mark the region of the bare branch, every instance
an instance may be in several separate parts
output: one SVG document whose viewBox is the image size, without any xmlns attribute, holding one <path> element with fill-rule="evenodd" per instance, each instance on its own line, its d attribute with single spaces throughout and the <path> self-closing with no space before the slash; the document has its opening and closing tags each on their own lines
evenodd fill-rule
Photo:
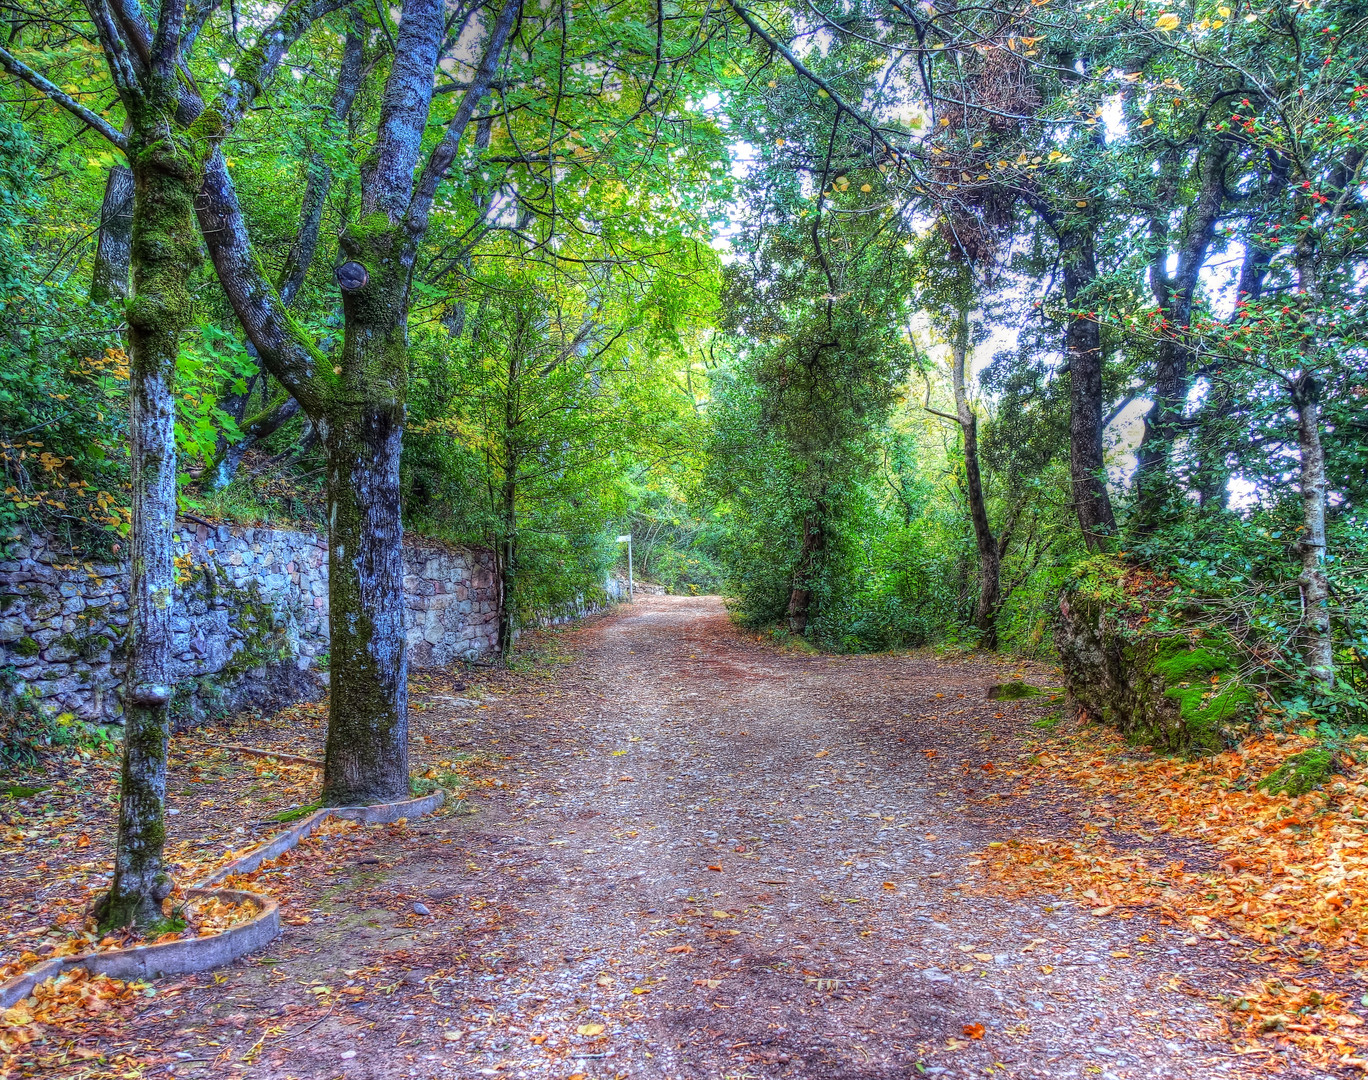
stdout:
<svg viewBox="0 0 1368 1080">
<path fill-rule="evenodd" d="M 127 151 L 128 143 L 126 137 L 100 116 L 78 102 L 40 74 L 20 61 L 0 46 L 0 64 L 8 73 L 33 87 L 56 104 L 64 108 L 121 150 Z"/>
</svg>

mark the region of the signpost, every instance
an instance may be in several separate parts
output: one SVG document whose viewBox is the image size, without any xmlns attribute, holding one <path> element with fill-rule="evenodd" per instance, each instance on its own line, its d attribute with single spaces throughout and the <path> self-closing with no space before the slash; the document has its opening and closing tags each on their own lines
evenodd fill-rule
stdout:
<svg viewBox="0 0 1368 1080">
<path fill-rule="evenodd" d="M 634 595 L 633 568 L 632 563 L 632 535 L 628 533 L 616 537 L 616 543 L 626 543 L 628 546 L 628 572 L 629 594 L 629 602 L 633 601 Z"/>
</svg>

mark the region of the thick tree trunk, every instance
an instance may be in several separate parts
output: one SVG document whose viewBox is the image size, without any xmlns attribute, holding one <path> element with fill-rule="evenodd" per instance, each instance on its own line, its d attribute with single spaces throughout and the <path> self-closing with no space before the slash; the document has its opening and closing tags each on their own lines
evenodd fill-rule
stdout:
<svg viewBox="0 0 1368 1080">
<path fill-rule="evenodd" d="M 374 224 L 369 230 L 353 226 L 339 240 L 350 260 L 339 268 L 346 330 L 337 376 L 315 421 L 328 458 L 330 642 L 330 703 L 323 786 L 324 803 L 332 805 L 394 801 L 408 797 L 407 663 L 400 485 L 400 456 L 407 391 L 409 268 L 403 261 L 402 229 Z"/>
<path fill-rule="evenodd" d="M 134 180 L 132 169 L 116 164 L 109 169 L 103 202 L 89 298 L 93 304 L 100 305 L 128 298 L 130 288 L 129 284 L 134 194 Z"/>
<path fill-rule="evenodd" d="M 1329 609 L 1329 583 L 1324 567 L 1326 551 L 1326 506 L 1327 484 L 1324 450 L 1321 441 L 1320 388 L 1309 372 L 1300 376 L 1292 386 L 1292 397 L 1298 420 L 1298 439 L 1303 520 L 1300 542 L 1301 571 L 1298 579 L 1302 603 L 1302 638 L 1305 661 L 1314 681 L 1326 689 L 1332 686 L 1335 679 L 1332 630 Z"/>
<path fill-rule="evenodd" d="M 1064 290 L 1070 313 L 1065 339 L 1065 355 L 1070 371 L 1070 470 L 1073 502 L 1087 548 L 1096 552 L 1108 546 L 1116 531 L 1114 514 L 1106 484 L 1103 448 L 1103 416 L 1102 355 L 1100 327 L 1095 317 L 1077 309 L 1081 295 L 1097 277 L 1092 232 L 1081 229 L 1060 235 Z"/>
<path fill-rule="evenodd" d="M 170 671 L 174 577 L 172 539 L 176 508 L 176 481 L 174 384 L 179 340 L 194 316 L 187 280 L 200 254 L 192 197 L 197 186 L 190 149 L 152 124 L 153 139 L 132 136 L 129 157 L 136 163 L 132 234 L 133 297 L 128 310 L 130 354 L 130 457 L 132 500 L 130 618 L 124 694 L 125 732 L 114 880 L 97 912 L 104 928 L 134 924 L 145 927 L 162 918 L 161 903 L 173 887 L 163 861 L 165 781 L 171 687 Z"/>
<path fill-rule="evenodd" d="M 995 651 L 998 645 L 997 616 L 1001 601 L 1001 552 L 997 538 L 993 534 L 986 509 L 977 442 L 977 418 L 968 400 L 966 370 L 969 333 L 967 313 L 962 313 L 952 349 L 953 375 L 956 410 L 963 437 L 966 472 L 966 488 L 979 562 L 979 594 L 974 620 L 981 647 Z"/>
<path fill-rule="evenodd" d="M 328 461 L 330 681 L 329 723 L 325 754 L 323 801 L 330 806 L 401 800 L 408 796 L 407 663 L 399 477 L 403 406 L 390 402 L 358 406 L 345 417 L 334 414 L 320 424 Z"/>
<path fill-rule="evenodd" d="M 813 580 L 821 554 L 825 548 L 826 541 L 821 508 L 817 512 L 803 516 L 803 539 L 787 612 L 787 625 L 790 632 L 797 634 L 805 633 L 809 618 L 813 591 Z"/>
</svg>

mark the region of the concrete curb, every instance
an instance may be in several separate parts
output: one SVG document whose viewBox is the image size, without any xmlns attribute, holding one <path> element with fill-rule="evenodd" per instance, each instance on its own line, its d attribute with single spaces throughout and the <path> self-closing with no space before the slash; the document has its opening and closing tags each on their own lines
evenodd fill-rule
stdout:
<svg viewBox="0 0 1368 1080">
<path fill-rule="evenodd" d="M 138 946 L 132 948 L 83 953 L 46 961 L 0 985 L 0 1008 L 8 1008 L 29 995 L 38 984 L 80 966 L 89 972 L 123 980 L 140 979 L 202 971 L 224 965 L 266 944 L 278 935 L 280 928 L 278 903 L 270 898 L 241 890 L 192 888 L 186 891 L 189 898 L 212 897 L 231 903 L 252 903 L 259 911 L 255 918 L 211 936 Z"/>
<path fill-rule="evenodd" d="M 280 932 L 279 904 L 269 897 L 244 890 L 217 887 L 217 883 L 231 874 L 248 872 L 291 849 L 331 816 L 368 824 L 385 824 L 430 813 L 442 806 L 446 794 L 440 790 L 424 797 L 393 803 L 321 809 L 264 844 L 227 864 L 185 892 L 189 898 L 211 896 L 232 903 L 250 902 L 260 910 L 256 918 L 212 936 L 61 957 L 44 962 L 0 984 L 0 1009 L 8 1008 L 32 994 L 35 986 L 79 966 L 91 973 L 126 980 L 199 972 L 221 967 L 271 942 Z"/>
<path fill-rule="evenodd" d="M 250 872 L 258 868 L 261 863 L 275 858 L 294 847 L 330 817 L 370 824 L 388 824 L 403 818 L 423 816 L 438 809 L 444 803 L 445 793 L 439 790 L 427 796 L 400 802 L 350 807 L 325 807 L 315 812 L 265 843 L 222 867 L 198 883 L 199 888 L 210 887 L 232 874 Z"/>
</svg>

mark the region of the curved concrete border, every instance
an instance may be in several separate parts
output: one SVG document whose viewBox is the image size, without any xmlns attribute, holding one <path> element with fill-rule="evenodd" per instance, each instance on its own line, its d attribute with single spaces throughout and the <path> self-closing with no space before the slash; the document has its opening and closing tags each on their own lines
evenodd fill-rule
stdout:
<svg viewBox="0 0 1368 1080">
<path fill-rule="evenodd" d="M 189 898 L 212 897 L 231 903 L 252 903 L 259 911 L 254 918 L 213 935 L 104 951 L 87 952 L 46 961 L 0 985 L 0 1008 L 7 1008 L 31 994 L 38 984 L 77 967 L 113 978 L 128 980 L 202 971 L 221 966 L 263 946 L 279 934 L 279 904 L 268 897 L 240 890 L 192 888 L 186 891 Z"/>
<path fill-rule="evenodd" d="M 294 847 L 330 817 L 370 824 L 387 824 L 406 818 L 422 816 L 433 812 L 444 803 L 445 793 L 439 790 L 429 795 L 401 802 L 349 807 L 325 807 L 308 816 L 268 841 L 225 865 L 198 883 L 199 888 L 211 887 L 231 874 L 250 872 L 258 868 L 261 863 L 276 858 Z"/>
<path fill-rule="evenodd" d="M 258 847 L 225 865 L 186 891 L 188 897 L 212 896 L 231 903 L 252 902 L 260 911 L 255 918 L 214 935 L 57 958 L 43 962 L 0 985 L 0 1009 L 8 1008 L 30 995 L 38 984 L 77 967 L 113 978 L 125 980 L 204 971 L 223 966 L 267 944 L 280 933 L 279 904 L 273 899 L 253 892 L 217 887 L 217 883 L 230 874 L 248 872 L 291 849 L 330 817 L 370 824 L 385 824 L 434 812 L 444 803 L 445 793 L 441 789 L 429 795 L 405 801 L 364 806 L 323 808 Z"/>
</svg>

